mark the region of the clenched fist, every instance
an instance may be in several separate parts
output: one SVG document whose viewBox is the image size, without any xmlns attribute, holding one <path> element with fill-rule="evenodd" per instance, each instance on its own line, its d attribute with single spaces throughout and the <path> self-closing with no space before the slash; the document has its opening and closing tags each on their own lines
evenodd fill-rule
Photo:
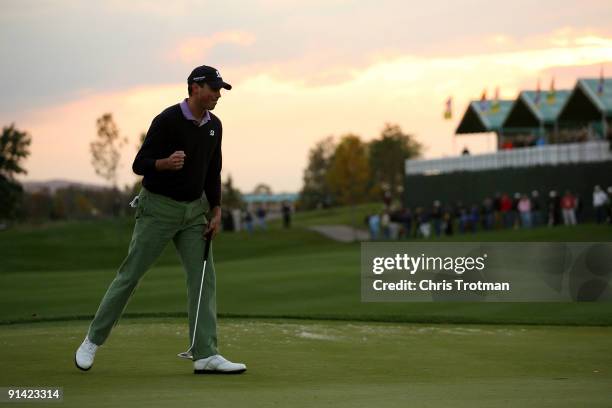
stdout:
<svg viewBox="0 0 612 408">
<path fill-rule="evenodd" d="M 185 155 L 184 151 L 176 151 L 167 158 L 157 160 L 155 164 L 158 170 L 166 170 L 175 171 L 180 170 L 183 166 L 186 155 Z"/>
</svg>

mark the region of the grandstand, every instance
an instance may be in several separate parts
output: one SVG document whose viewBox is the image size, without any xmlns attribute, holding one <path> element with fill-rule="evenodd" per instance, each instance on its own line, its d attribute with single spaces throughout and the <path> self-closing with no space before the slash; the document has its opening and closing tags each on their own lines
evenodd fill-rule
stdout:
<svg viewBox="0 0 612 408">
<path fill-rule="evenodd" d="M 578 128 L 588 128 L 591 138 L 611 139 L 612 127 L 612 78 L 604 79 L 579 79 L 576 84 L 568 100 L 564 105 L 557 118 L 557 120 L 562 127 L 571 131 Z"/>
<path fill-rule="evenodd" d="M 471 101 L 468 106 L 456 130 L 457 135 L 494 132 L 497 137 L 497 150 L 493 153 L 424 160 L 407 160 L 405 164 L 404 204 L 410 207 L 419 206 L 429 207 L 435 199 L 446 202 L 480 203 L 486 197 L 492 197 L 496 192 L 523 193 L 537 190 L 543 195 L 552 190 L 559 192 L 570 190 L 582 198 L 584 215 L 588 218 L 593 214 L 591 196 L 594 185 L 598 184 L 605 188 L 612 185 L 612 78 L 579 79 L 572 90 L 552 90 L 545 92 L 529 90 L 521 91 L 515 100 L 483 101 Z"/>
<path fill-rule="evenodd" d="M 557 118 L 561 109 L 571 94 L 571 90 L 559 90 L 552 93 L 548 92 L 544 97 L 541 92 L 533 91 L 522 91 L 514 103 L 503 123 L 503 128 L 508 129 L 509 134 L 512 134 L 511 141 L 514 147 L 525 146 L 542 145 L 550 143 L 557 143 L 562 141 L 556 136 L 560 133 Z M 503 147 L 503 140 L 501 144 Z"/>
<path fill-rule="evenodd" d="M 612 152 L 609 148 L 609 141 L 588 141 L 583 143 L 558 144 L 503 150 L 493 153 L 474 155 L 465 155 L 447 158 L 424 160 L 406 160 L 405 175 L 435 175 L 445 173 L 468 171 L 479 171 L 495 169 L 542 166 L 554 166 L 568 164 L 603 162 L 612 160 Z"/>
</svg>

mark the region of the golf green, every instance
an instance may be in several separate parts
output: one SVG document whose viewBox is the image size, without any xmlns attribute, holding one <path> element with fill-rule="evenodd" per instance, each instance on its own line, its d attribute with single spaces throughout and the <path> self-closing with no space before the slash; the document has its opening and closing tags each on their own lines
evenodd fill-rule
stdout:
<svg viewBox="0 0 612 408">
<path fill-rule="evenodd" d="M 63 387 L 64 402 L 52 406 L 79 407 L 243 407 L 307 407 L 318 406 L 349 407 L 515 407 L 610 407 L 612 379 L 612 328 L 502 325 L 446 325 L 247 319 L 221 319 L 220 326 L 221 352 L 229 358 L 247 363 L 249 371 L 239 376 L 195 376 L 190 363 L 175 356 L 187 347 L 186 324 L 183 319 L 124 319 L 118 325 L 107 343 L 99 350 L 94 367 L 86 373 L 74 368 L 73 355 L 87 328 L 86 322 L 52 322 L 5 325 L 0 332 L 0 359 L 3 363 L 0 378 L 1 386 Z M 24 404 L 18 406 L 44 406 L 40 403 Z"/>
</svg>

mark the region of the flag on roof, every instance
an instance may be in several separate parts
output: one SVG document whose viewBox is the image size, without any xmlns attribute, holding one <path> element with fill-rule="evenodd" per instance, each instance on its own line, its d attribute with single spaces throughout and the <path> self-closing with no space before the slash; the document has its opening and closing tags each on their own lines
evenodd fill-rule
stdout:
<svg viewBox="0 0 612 408">
<path fill-rule="evenodd" d="M 495 92 L 495 97 L 492 105 L 491 110 L 492 113 L 496 113 L 499 112 L 500 108 L 499 95 L 499 87 L 496 87 Z"/>
<path fill-rule="evenodd" d="M 446 107 L 444 113 L 444 119 L 448 120 L 452 118 L 452 97 L 449 97 L 446 102 Z"/>
<path fill-rule="evenodd" d="M 481 95 L 480 104 L 479 102 L 480 108 L 480 110 L 483 112 L 487 112 L 489 109 L 489 104 L 487 100 L 487 93 L 486 89 L 484 89 L 482 94 Z"/>
<path fill-rule="evenodd" d="M 555 103 L 556 96 L 555 83 L 555 79 L 554 76 L 551 80 L 550 89 L 548 93 L 547 94 L 547 103 L 550 105 Z"/>
<path fill-rule="evenodd" d="M 598 95 L 603 95 L 604 91 L 604 82 L 605 84 L 604 78 L 603 65 L 600 69 L 600 76 L 598 85 L 597 90 Z"/>
<path fill-rule="evenodd" d="M 541 92 L 540 79 L 538 79 L 536 92 L 534 100 L 535 104 L 538 105 L 540 104 L 541 96 Z"/>
</svg>

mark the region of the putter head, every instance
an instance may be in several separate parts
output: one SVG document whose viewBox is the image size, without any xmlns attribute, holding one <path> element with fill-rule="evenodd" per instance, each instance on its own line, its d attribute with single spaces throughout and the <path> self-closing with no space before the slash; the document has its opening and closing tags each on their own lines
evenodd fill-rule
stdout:
<svg viewBox="0 0 612 408">
<path fill-rule="evenodd" d="M 193 358 L 193 356 L 191 352 L 189 351 L 184 352 L 178 353 L 177 357 L 178 356 L 180 358 L 192 360 Z"/>
</svg>

